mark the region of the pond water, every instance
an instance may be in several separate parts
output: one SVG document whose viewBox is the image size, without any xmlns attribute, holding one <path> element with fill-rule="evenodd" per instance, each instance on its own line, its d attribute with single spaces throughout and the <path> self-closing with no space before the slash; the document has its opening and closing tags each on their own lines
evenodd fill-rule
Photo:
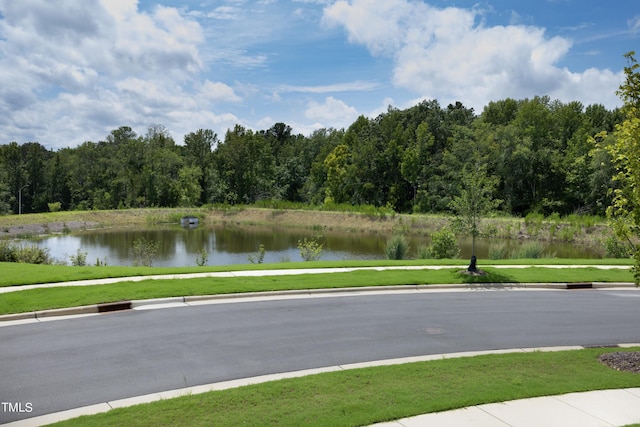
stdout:
<svg viewBox="0 0 640 427">
<path fill-rule="evenodd" d="M 69 257 L 76 254 L 78 250 L 87 253 L 87 264 L 95 264 L 98 258 L 110 265 L 132 265 L 132 242 L 142 237 L 158 244 L 158 253 L 153 262 L 153 266 L 196 266 L 196 260 L 203 249 L 208 253 L 208 265 L 248 264 L 250 256 L 256 254 L 261 243 L 265 249 L 264 263 L 302 260 L 297 245 L 299 240 L 313 238 L 315 233 L 311 230 L 248 226 L 244 227 L 229 226 L 185 228 L 177 226 L 144 229 L 95 230 L 74 234 L 48 236 L 34 241 L 38 246 L 49 249 L 51 257 L 69 262 Z M 384 248 L 389 235 L 380 233 L 356 233 L 332 231 L 324 234 L 325 244 L 321 260 L 367 260 L 386 259 Z M 596 251 L 571 244 L 543 243 L 546 252 L 562 258 L 596 258 L 602 256 Z M 476 253 L 479 259 L 487 258 L 490 245 L 501 242 L 495 239 L 476 239 Z M 410 248 L 409 257 L 413 258 L 418 247 L 429 243 L 429 238 L 409 238 Z M 461 249 L 461 258 L 466 259 L 471 256 L 471 239 L 462 239 L 458 241 Z M 523 242 L 505 240 L 508 252 L 516 248 Z"/>
</svg>

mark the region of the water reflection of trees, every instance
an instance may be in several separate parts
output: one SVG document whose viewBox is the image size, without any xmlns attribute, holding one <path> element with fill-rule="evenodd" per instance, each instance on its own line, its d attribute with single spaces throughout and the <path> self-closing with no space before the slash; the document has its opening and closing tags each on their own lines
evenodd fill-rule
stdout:
<svg viewBox="0 0 640 427">
<path fill-rule="evenodd" d="M 318 230 L 304 229 L 278 228 L 263 226 L 244 226 L 227 226 L 184 228 L 178 226 L 143 229 L 97 230 L 84 232 L 76 235 L 59 236 L 59 245 L 64 245 L 64 251 L 72 254 L 78 249 L 103 253 L 108 250 L 108 260 L 110 265 L 129 264 L 133 241 L 142 237 L 158 243 L 158 259 L 162 265 L 195 265 L 196 256 L 204 249 L 210 256 L 210 264 L 222 265 L 228 262 L 240 263 L 248 262 L 247 255 L 256 252 L 260 244 L 264 245 L 267 255 L 267 262 L 275 262 L 283 258 L 298 262 L 297 247 L 298 240 L 319 234 Z M 325 244 L 325 254 L 322 259 L 384 259 L 384 247 L 389 235 L 382 233 L 362 233 L 328 230 L 324 230 Z M 544 251 L 555 253 L 559 257 L 571 257 L 582 258 L 597 257 L 599 254 L 591 248 L 583 248 L 570 244 L 547 243 Z M 489 245 L 497 241 L 488 239 L 480 239 L 476 248 L 479 258 L 486 258 Z M 414 256 L 415 250 L 421 245 L 430 243 L 427 236 L 410 238 L 410 257 Z M 463 239 L 460 242 L 462 258 L 471 252 L 470 243 Z M 42 246 L 56 247 L 55 236 L 41 241 Z M 522 242 L 514 240 L 506 242 L 510 249 L 519 246 Z"/>
</svg>

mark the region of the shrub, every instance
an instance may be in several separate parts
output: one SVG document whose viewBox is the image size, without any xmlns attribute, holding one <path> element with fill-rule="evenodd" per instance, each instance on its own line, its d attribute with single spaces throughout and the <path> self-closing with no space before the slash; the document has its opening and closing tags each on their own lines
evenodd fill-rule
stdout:
<svg viewBox="0 0 640 427">
<path fill-rule="evenodd" d="M 35 245 L 23 246 L 16 245 L 4 240 L 0 242 L 0 262 L 13 262 L 35 264 L 51 264 L 52 260 L 49 254 L 49 250 L 41 248 Z"/>
<path fill-rule="evenodd" d="M 542 223 L 544 219 L 544 215 L 537 213 L 528 213 L 525 218 L 525 223 L 528 233 L 533 236 L 536 236 L 542 227 Z"/>
<path fill-rule="evenodd" d="M 0 262 L 15 262 L 15 259 L 13 257 L 13 248 L 9 241 L 4 240 L 0 240 Z"/>
<path fill-rule="evenodd" d="M 400 260 L 405 259 L 409 250 L 409 245 L 404 236 L 400 234 L 396 234 L 387 240 L 385 247 L 385 252 L 388 259 L 395 260 Z"/>
<path fill-rule="evenodd" d="M 53 202 L 47 204 L 50 212 L 59 212 L 61 209 L 61 202 Z"/>
<path fill-rule="evenodd" d="M 199 253 L 196 259 L 196 265 L 201 267 L 207 265 L 208 261 L 208 253 L 204 247 Z"/>
<path fill-rule="evenodd" d="M 143 236 L 133 242 L 133 266 L 152 266 L 153 260 L 156 256 L 158 251 L 158 245 L 155 241 L 146 240 Z"/>
<path fill-rule="evenodd" d="M 562 241 L 566 242 L 570 242 L 574 240 L 577 230 L 572 226 L 566 226 L 560 230 L 558 238 Z"/>
<path fill-rule="evenodd" d="M 418 247 L 417 252 L 417 258 L 420 259 L 426 259 L 430 258 L 429 246 L 423 244 Z"/>
<path fill-rule="evenodd" d="M 557 212 L 553 212 L 552 214 L 548 216 L 547 220 L 550 222 L 559 223 L 561 220 L 560 214 Z"/>
<path fill-rule="evenodd" d="M 427 258 L 443 259 L 444 258 L 458 258 L 460 251 L 455 234 L 449 229 L 444 228 L 437 232 L 434 232 L 431 236 L 431 244 L 427 249 Z"/>
<path fill-rule="evenodd" d="M 264 245 L 260 242 L 259 247 L 257 253 L 251 254 L 248 255 L 248 259 L 250 263 L 255 264 L 255 263 L 259 264 L 263 263 L 266 251 Z"/>
<path fill-rule="evenodd" d="M 16 257 L 18 262 L 33 264 L 51 264 L 52 260 L 49 255 L 49 249 L 44 249 L 34 245 L 28 246 L 22 246 L 18 247 L 17 253 Z"/>
<path fill-rule="evenodd" d="M 518 248 L 513 250 L 511 254 L 510 258 L 515 259 L 535 259 L 543 257 L 544 250 L 541 244 L 537 242 L 531 242 L 525 244 Z"/>
<path fill-rule="evenodd" d="M 526 215 L 525 219 L 525 223 L 527 226 L 531 225 L 535 225 L 539 227 L 542 223 L 544 219 L 544 215 L 540 213 L 531 212 Z"/>
<path fill-rule="evenodd" d="M 69 256 L 71 263 L 72 266 L 85 266 L 87 265 L 86 260 L 87 256 L 87 252 L 81 252 L 79 248 L 76 253 L 76 255 L 71 255 Z"/>
<path fill-rule="evenodd" d="M 297 246 L 300 252 L 301 257 L 305 261 L 316 261 L 320 259 L 322 255 L 323 249 L 324 244 L 322 236 L 316 236 L 309 240 L 305 237 L 302 242 L 299 239 Z"/>
<path fill-rule="evenodd" d="M 488 251 L 488 257 L 493 260 L 502 259 L 506 258 L 507 254 L 507 247 L 506 243 L 502 242 L 504 243 L 492 244 L 490 245 Z"/>
<path fill-rule="evenodd" d="M 632 253 L 631 248 L 619 239 L 614 236 L 610 236 L 604 241 L 605 251 L 605 258 L 630 258 Z"/>
</svg>

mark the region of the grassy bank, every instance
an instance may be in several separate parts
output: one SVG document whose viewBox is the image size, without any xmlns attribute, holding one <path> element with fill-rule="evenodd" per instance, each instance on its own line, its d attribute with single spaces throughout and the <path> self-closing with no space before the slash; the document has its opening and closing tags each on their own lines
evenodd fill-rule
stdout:
<svg viewBox="0 0 640 427">
<path fill-rule="evenodd" d="M 468 406 L 540 396 L 602 389 L 636 387 L 640 386 L 640 374 L 615 371 L 597 361 L 599 355 L 613 349 L 586 349 L 586 350 L 551 353 L 518 353 L 443 360 L 321 374 L 184 397 L 110 411 L 106 413 L 55 424 L 59 426 L 104 426 L 121 425 L 138 426 L 239 426 L 357 426 Z"/>
<path fill-rule="evenodd" d="M 317 232 L 384 233 L 400 232 L 416 236 L 428 235 L 446 226 L 452 225 L 453 218 L 445 215 L 410 214 L 397 214 L 383 208 L 343 206 L 330 206 L 333 210 L 322 210 L 318 207 L 298 205 L 288 205 L 283 209 L 276 204 L 263 204 L 264 207 L 248 206 L 222 206 L 203 208 L 179 208 L 173 209 L 157 208 L 99 211 L 78 211 L 0 216 L 0 237 L 27 237 L 42 234 L 66 232 L 97 228 L 116 228 L 138 226 L 151 226 L 168 223 L 178 223 L 182 215 L 197 215 L 205 225 L 274 226 L 310 229 Z M 603 220 L 595 217 L 573 215 L 561 218 L 556 216 L 546 218 L 536 215 L 531 215 L 526 218 L 502 217 L 485 219 L 480 226 L 482 236 L 509 239 L 573 242 L 583 244 L 598 244 L 609 235 L 610 229 Z"/>
<path fill-rule="evenodd" d="M 579 268 L 561 269 L 537 267 L 521 268 L 499 268 L 483 267 L 488 274 L 476 277 L 460 274 L 461 266 L 436 270 L 388 270 L 384 271 L 364 270 L 341 273 L 308 274 L 277 276 L 144 280 L 139 282 L 125 282 L 113 284 L 77 287 L 65 286 L 20 291 L 0 294 L 0 314 L 18 313 L 128 300 L 138 300 L 158 298 L 271 291 L 380 286 L 447 284 L 518 283 L 540 282 L 544 283 L 585 282 L 629 282 L 633 280 L 632 273 L 627 269 L 604 270 L 593 268 Z M 305 263 L 306 267 L 326 266 L 339 263 Z M 74 267 L 56 267 L 56 271 L 73 271 Z M 184 272 L 198 270 L 192 269 L 170 269 L 174 273 L 178 270 Z M 39 274 L 44 275 L 48 266 L 42 266 Z M 95 268 L 88 268 L 89 272 L 96 272 Z"/>
</svg>

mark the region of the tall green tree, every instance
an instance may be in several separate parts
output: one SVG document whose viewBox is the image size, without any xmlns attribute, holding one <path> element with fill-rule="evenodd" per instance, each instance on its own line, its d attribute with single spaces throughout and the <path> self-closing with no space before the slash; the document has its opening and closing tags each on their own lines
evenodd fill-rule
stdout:
<svg viewBox="0 0 640 427">
<path fill-rule="evenodd" d="M 619 185 L 614 194 L 613 203 L 607 212 L 614 221 L 616 234 L 631 246 L 635 261 L 634 272 L 636 284 L 640 284 L 640 249 L 638 243 L 640 236 L 640 97 L 640 66 L 635 58 L 635 52 L 630 52 L 625 55 L 629 63 L 624 69 L 626 79 L 617 92 L 624 103 L 623 110 L 626 119 L 615 128 L 614 135 L 617 141 L 609 146 L 617 171 L 616 179 Z"/>
<path fill-rule="evenodd" d="M 209 129 L 199 129 L 184 136 L 184 148 L 186 160 L 188 165 L 200 168 L 199 181 L 201 189 L 199 204 L 210 203 L 214 201 L 216 193 L 216 187 L 219 186 L 218 177 L 215 168 L 213 151 L 217 146 L 219 142 L 217 134 Z"/>
</svg>

